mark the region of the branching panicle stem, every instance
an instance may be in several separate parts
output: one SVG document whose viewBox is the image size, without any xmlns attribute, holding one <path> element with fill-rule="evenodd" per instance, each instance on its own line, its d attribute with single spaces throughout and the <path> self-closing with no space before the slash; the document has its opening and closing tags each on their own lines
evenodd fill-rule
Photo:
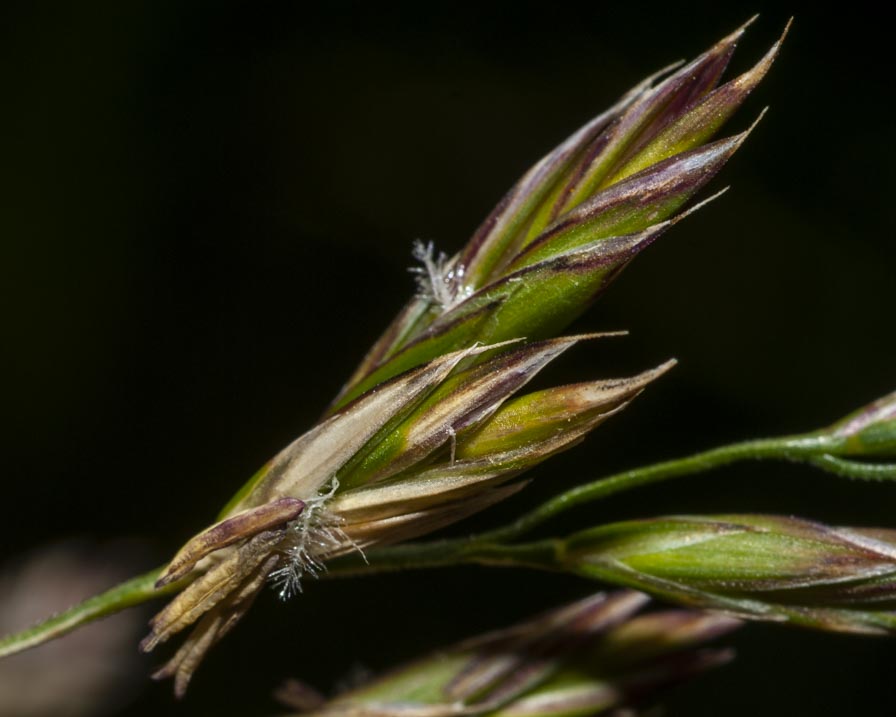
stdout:
<svg viewBox="0 0 896 717">
<path fill-rule="evenodd" d="M 405 569 L 436 567 L 474 563 L 497 565 L 525 565 L 544 568 L 550 565 L 558 547 L 550 541 L 521 545 L 507 545 L 568 510 L 633 489 L 691 475 L 695 475 L 738 462 L 756 460 L 785 460 L 806 463 L 841 477 L 869 480 L 896 480 L 896 465 L 864 463 L 837 457 L 824 452 L 831 447 L 830 441 L 817 433 L 741 442 L 623 472 L 576 487 L 549 500 L 506 526 L 468 538 L 412 543 L 343 556 L 328 563 L 327 577 L 368 574 Z M 20 651 L 67 633 L 79 626 L 120 610 L 177 592 L 189 579 L 157 589 L 154 585 L 163 569 L 159 568 L 122 584 L 71 609 L 36 627 L 0 640 L 0 657 Z"/>
</svg>

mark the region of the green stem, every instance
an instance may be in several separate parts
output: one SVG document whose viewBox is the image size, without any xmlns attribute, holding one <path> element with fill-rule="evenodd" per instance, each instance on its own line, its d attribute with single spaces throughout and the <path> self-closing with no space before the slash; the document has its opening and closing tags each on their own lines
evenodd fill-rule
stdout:
<svg viewBox="0 0 896 717">
<path fill-rule="evenodd" d="M 885 481 L 896 480 L 896 463 L 882 464 L 868 463 L 840 458 L 832 455 L 825 454 L 809 460 L 812 465 L 826 471 L 851 479 L 878 481 Z"/>
<path fill-rule="evenodd" d="M 562 563 L 562 541 L 546 540 L 522 544 L 506 545 L 484 541 L 480 535 L 474 538 L 404 544 L 372 551 L 365 557 L 356 554 L 346 555 L 330 562 L 325 577 L 344 577 L 410 569 L 445 567 L 469 564 L 512 567 L 528 567 L 546 570 L 557 570 Z"/>
<path fill-rule="evenodd" d="M 480 535 L 479 539 L 491 542 L 504 542 L 517 538 L 567 510 L 629 490 L 683 476 L 697 474 L 745 460 L 775 459 L 784 460 L 808 460 L 810 456 L 817 455 L 817 444 L 812 438 L 801 436 L 748 441 L 712 449 L 689 456 L 629 470 L 573 488 L 552 498 L 508 525 Z"/>
<path fill-rule="evenodd" d="M 517 539 L 540 525 L 566 511 L 621 492 L 679 477 L 701 473 L 744 460 L 774 459 L 810 462 L 826 470 L 834 470 L 830 463 L 819 461 L 818 456 L 825 443 L 813 434 L 807 434 L 743 442 L 712 449 L 689 456 L 629 470 L 573 488 L 554 497 L 507 525 L 484 533 L 464 538 L 406 544 L 373 550 L 365 557 L 354 555 L 345 556 L 330 563 L 328 575 L 338 576 L 416 568 L 437 567 L 473 562 L 482 563 L 486 554 L 493 554 L 498 547 L 507 548 L 504 544 Z M 516 565 L 517 553 L 506 553 Z"/>
<path fill-rule="evenodd" d="M 0 657 L 20 652 L 66 634 L 80 626 L 100 618 L 158 597 L 166 596 L 183 588 L 185 580 L 158 589 L 153 587 L 163 568 L 160 567 L 118 585 L 38 624 L 15 634 L 0 638 Z"/>
</svg>

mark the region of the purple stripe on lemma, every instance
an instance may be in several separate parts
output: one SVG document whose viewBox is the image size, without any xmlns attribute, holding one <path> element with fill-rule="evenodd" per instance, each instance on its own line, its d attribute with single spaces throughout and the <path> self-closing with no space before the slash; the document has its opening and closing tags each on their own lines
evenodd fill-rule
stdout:
<svg viewBox="0 0 896 717">
<path fill-rule="evenodd" d="M 466 267 L 467 278 L 478 288 L 484 278 L 483 264 L 487 255 L 504 253 L 500 251 L 501 241 L 508 242 L 514 237 L 509 231 L 529 216 L 534 207 L 522 217 L 518 215 L 525 204 L 541 198 L 549 193 L 560 178 L 588 144 L 601 134 L 629 106 L 648 90 L 653 77 L 647 79 L 624 96 L 614 107 L 591 120 L 535 165 L 504 195 L 464 248 L 459 258 L 459 265 Z"/>
<path fill-rule="evenodd" d="M 533 255 L 542 253 L 547 249 L 547 245 L 560 234 L 599 218 L 601 214 L 629 206 L 634 210 L 648 211 L 651 204 L 658 204 L 677 195 L 686 200 L 713 178 L 746 138 L 746 133 L 712 143 L 698 149 L 683 153 L 652 166 L 599 193 L 569 213 L 545 231 L 519 254 L 509 268 L 513 270 L 521 268 L 527 264 Z"/>
<path fill-rule="evenodd" d="M 365 375 L 353 380 L 329 409 L 328 415 L 347 409 L 352 403 L 372 388 L 419 366 L 449 351 L 459 350 L 472 344 L 476 340 L 463 335 L 446 346 L 439 346 L 437 351 L 431 353 L 426 351 L 425 345 L 437 342 L 446 334 L 453 331 L 460 331 L 465 327 L 474 327 L 477 323 L 488 319 L 503 301 L 503 296 L 480 305 L 470 304 L 466 302 L 458 305 L 458 310 L 462 305 L 465 310 L 452 311 L 442 316 L 450 316 L 450 321 L 444 323 L 435 322 L 416 338 L 378 365 L 369 367 Z M 412 367 L 393 372 L 388 368 L 391 364 L 399 362 L 411 351 L 422 351 L 420 361 L 414 361 Z"/>
<path fill-rule="evenodd" d="M 380 364 L 384 362 L 412 329 L 421 317 L 425 315 L 431 304 L 430 299 L 415 295 L 405 306 L 366 354 L 358 366 L 329 406 L 325 417 L 331 414 L 355 385 L 359 383 Z"/>
<path fill-rule="evenodd" d="M 705 53 L 681 69 L 644 95 L 625 112 L 614 125 L 607 130 L 608 135 L 586 153 L 569 182 L 567 191 L 561 194 L 551 213 L 551 218 L 556 218 L 565 210 L 583 200 L 592 189 L 596 174 L 606 177 L 624 156 L 643 146 L 678 117 L 687 105 L 710 90 L 727 64 L 737 41 L 746 29 L 745 24 Z M 682 103 L 673 101 L 682 97 Z"/>
</svg>

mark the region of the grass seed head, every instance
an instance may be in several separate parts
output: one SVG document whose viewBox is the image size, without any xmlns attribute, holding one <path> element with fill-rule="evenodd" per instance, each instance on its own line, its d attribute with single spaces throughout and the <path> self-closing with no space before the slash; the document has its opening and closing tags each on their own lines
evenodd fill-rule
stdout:
<svg viewBox="0 0 896 717">
<path fill-rule="evenodd" d="M 194 632 L 160 675 L 173 677 L 181 693 L 205 653 L 237 622 L 270 576 L 285 596 L 300 590 L 302 577 L 322 572 L 332 557 L 426 534 L 508 497 L 523 486 L 514 478 L 542 460 L 581 441 L 593 428 L 623 408 L 671 364 L 629 379 L 590 382 L 516 396 L 548 363 L 586 337 L 552 338 L 584 311 L 638 253 L 690 212 L 683 209 L 741 146 L 748 132 L 711 140 L 763 77 L 777 53 L 779 41 L 753 69 L 722 85 L 719 80 L 745 28 L 741 28 L 683 67 L 647 79 L 537 163 L 500 202 L 462 250 L 450 258 L 419 242 L 414 249 L 419 290 L 365 357 L 321 421 L 271 459 L 225 507 L 218 521 L 188 542 L 163 574 L 158 585 L 193 580 L 153 621 L 143 648 L 148 650 L 194 623 Z"/>
</svg>

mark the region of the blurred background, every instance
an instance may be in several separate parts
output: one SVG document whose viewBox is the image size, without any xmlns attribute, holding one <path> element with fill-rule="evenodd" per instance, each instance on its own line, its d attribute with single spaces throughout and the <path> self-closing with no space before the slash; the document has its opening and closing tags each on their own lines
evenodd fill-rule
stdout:
<svg viewBox="0 0 896 717">
<path fill-rule="evenodd" d="M 0 562 L 9 577 L 43 546 L 79 538 L 104 565 L 113 540 L 137 541 L 124 573 L 142 572 L 163 561 L 216 512 L 258 466 L 311 424 L 412 290 L 410 242 L 422 237 L 453 253 L 527 166 L 643 77 L 674 60 L 693 57 L 756 12 L 763 14 L 742 42 L 731 71 L 749 68 L 795 14 L 795 24 L 775 68 L 727 129 L 739 132 L 768 104 L 769 115 L 712 185 L 733 190 L 667 234 L 635 262 L 576 328 L 586 330 L 629 329 L 631 337 L 578 347 L 543 376 L 550 383 L 635 373 L 674 355 L 681 365 L 578 449 L 539 468 L 529 490 L 454 532 L 496 524 L 565 487 L 615 471 L 743 438 L 815 428 L 894 388 L 894 157 L 890 25 L 857 2 L 833 14 L 792 3 L 510 3 L 11 3 L 0 12 L 3 154 L 0 204 L 3 352 L 3 484 Z M 283 604 L 268 590 L 235 633 L 212 653 L 182 704 L 144 677 L 163 655 L 133 659 L 137 644 L 113 645 L 138 679 L 80 714 L 261 715 L 277 711 L 270 692 L 286 677 L 300 677 L 328 691 L 361 670 L 377 670 L 437 646 L 588 593 L 595 586 L 563 576 L 470 568 L 307 585 L 305 595 Z M 735 663 L 675 692 L 666 702 L 669 715 L 891 715 L 896 704 L 896 642 L 754 625 L 729 640 L 740 654 Z M 758 463 L 641 491 L 576 514 L 576 524 L 676 512 L 777 511 L 836 523 L 893 527 L 896 486 L 847 483 L 797 466 Z M 41 689 L 51 671 L 73 669 L 72 659 L 35 668 L 25 690 Z M 51 581 L 35 592 L 63 593 Z"/>
</svg>

